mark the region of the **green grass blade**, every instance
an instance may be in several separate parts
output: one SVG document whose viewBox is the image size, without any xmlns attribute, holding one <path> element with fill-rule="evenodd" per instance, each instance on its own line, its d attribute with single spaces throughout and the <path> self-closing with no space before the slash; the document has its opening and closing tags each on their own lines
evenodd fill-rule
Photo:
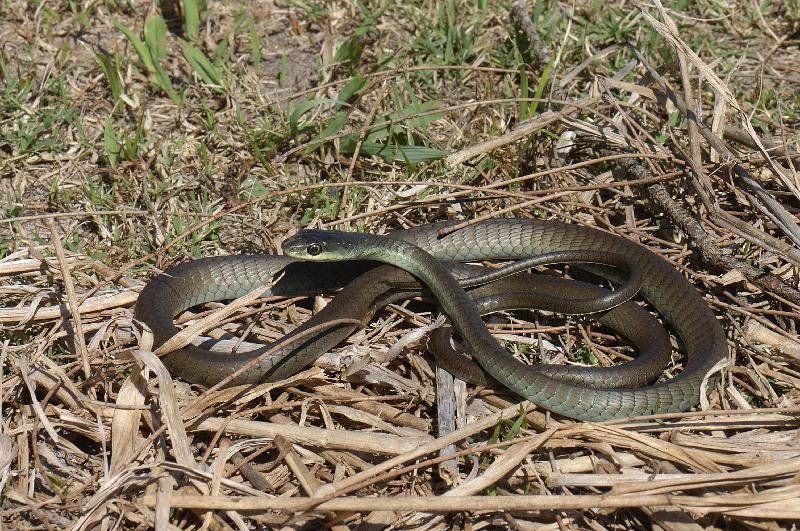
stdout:
<svg viewBox="0 0 800 531">
<path fill-rule="evenodd" d="M 228 87 L 226 82 L 219 70 L 206 56 L 201 50 L 192 44 L 181 39 L 180 42 L 184 56 L 197 74 L 205 83 L 222 92 L 226 92 Z"/>
<path fill-rule="evenodd" d="M 95 58 L 99 66 L 105 77 L 112 95 L 112 99 L 115 105 L 118 102 L 123 92 L 123 82 L 120 74 L 116 66 L 116 61 L 112 61 L 110 56 L 101 52 L 95 54 Z"/>
<path fill-rule="evenodd" d="M 153 73 L 155 70 L 154 63 L 147 47 L 143 41 L 132 30 L 122 23 L 116 20 L 114 20 L 112 24 L 126 36 L 133 46 L 148 73 Z"/>
<path fill-rule="evenodd" d="M 186 36 L 190 42 L 196 42 L 199 34 L 200 20 L 200 8 L 198 0 L 184 0 L 183 4 L 184 22 L 185 32 Z"/>
<path fill-rule="evenodd" d="M 279 65 L 278 80 L 278 84 L 279 88 L 285 88 L 288 83 L 288 62 L 287 58 L 285 54 L 282 54 L 280 60 Z"/>
<path fill-rule="evenodd" d="M 409 127 L 423 128 L 431 123 L 444 117 L 444 113 L 432 113 L 441 106 L 441 102 L 437 100 L 431 100 L 426 102 L 409 104 L 390 115 L 393 120 L 399 121 L 404 120 L 406 125 Z"/>
<path fill-rule="evenodd" d="M 323 141 L 338 134 L 343 128 L 347 121 L 348 117 L 347 112 L 339 112 L 332 118 L 320 134 L 319 142 L 315 142 L 307 147 L 303 153 L 307 155 L 317 150 Z"/>
<path fill-rule="evenodd" d="M 366 155 L 379 156 L 387 162 L 398 162 L 405 163 L 409 165 L 416 165 L 423 162 L 442 159 L 448 154 L 444 151 L 424 146 L 411 146 L 395 144 L 382 144 L 366 141 L 361 144 L 360 153 Z M 341 139 L 341 152 L 347 154 L 353 154 L 358 141 L 358 135 L 349 135 Z"/>
<path fill-rule="evenodd" d="M 183 99 L 182 94 L 176 91 L 173 86 L 169 76 L 160 64 L 155 64 L 155 71 L 150 79 L 152 83 L 165 92 L 170 98 L 174 102 L 178 104 L 182 103 Z"/>
<path fill-rule="evenodd" d="M 335 109 L 338 110 L 351 101 L 351 99 L 363 90 L 367 84 L 366 78 L 361 73 L 357 73 L 351 80 L 346 83 L 340 92 L 336 104 Z"/>
<path fill-rule="evenodd" d="M 529 116 L 535 115 L 538 108 L 539 102 L 543 95 L 545 90 L 549 84 L 554 64 L 555 58 L 553 58 L 545 67 L 540 78 L 535 91 L 534 96 L 535 101 L 531 102 Z"/>
<path fill-rule="evenodd" d="M 330 121 L 321 134 L 321 139 L 325 139 L 333 136 L 339 133 L 344 126 L 347 121 L 348 115 L 344 112 L 340 112 L 335 115 Z"/>
<path fill-rule="evenodd" d="M 121 151 L 121 148 L 117 140 L 116 132 L 115 132 L 113 124 L 111 120 L 111 114 L 105 116 L 104 125 L 104 144 L 109 164 L 113 167 L 115 167 Z"/>
<path fill-rule="evenodd" d="M 261 40 L 257 30 L 256 31 L 255 25 L 251 19 L 249 26 L 249 32 L 252 62 L 255 69 L 260 70 L 261 68 Z"/>
<path fill-rule="evenodd" d="M 520 77 L 520 99 L 518 115 L 518 120 L 522 122 L 528 119 L 530 108 L 529 102 L 525 101 L 529 98 L 529 87 L 528 74 L 525 65 L 519 65 Z"/>
<path fill-rule="evenodd" d="M 154 65 L 160 63 L 166 56 L 166 37 L 167 29 L 164 19 L 159 15 L 152 15 L 145 20 L 144 29 L 144 39 L 151 57 Z"/>
<path fill-rule="evenodd" d="M 301 127 L 300 122 L 300 118 L 309 111 L 314 108 L 321 105 L 334 103 L 333 100 L 326 98 L 313 98 L 298 105 L 290 114 L 288 118 L 288 123 L 290 134 L 291 136 L 296 138 L 299 133 L 306 129 L 309 125 L 305 124 Z"/>
</svg>

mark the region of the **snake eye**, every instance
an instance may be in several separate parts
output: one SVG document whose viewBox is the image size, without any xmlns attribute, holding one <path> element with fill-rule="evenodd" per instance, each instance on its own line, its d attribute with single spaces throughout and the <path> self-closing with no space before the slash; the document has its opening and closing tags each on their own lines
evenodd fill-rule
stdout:
<svg viewBox="0 0 800 531">
<path fill-rule="evenodd" d="M 315 256 L 319 255 L 322 251 L 322 248 L 320 244 L 316 243 L 313 243 L 307 246 L 307 253 L 311 256 Z"/>
</svg>

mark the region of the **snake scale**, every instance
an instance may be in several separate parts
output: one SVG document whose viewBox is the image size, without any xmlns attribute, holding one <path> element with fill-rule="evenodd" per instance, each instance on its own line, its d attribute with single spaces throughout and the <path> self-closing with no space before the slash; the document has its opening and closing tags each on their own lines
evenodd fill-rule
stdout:
<svg viewBox="0 0 800 531">
<path fill-rule="evenodd" d="M 687 357 L 684 370 L 676 377 L 645 388 L 614 388 L 605 375 L 594 379 L 592 388 L 568 374 L 562 381 L 561 369 L 549 370 L 527 365 L 508 355 L 476 320 L 479 315 L 460 287 L 440 264 L 429 267 L 425 253 L 419 257 L 424 268 L 411 264 L 411 272 L 429 285 L 481 367 L 516 393 L 548 409 L 576 419 L 599 420 L 663 412 L 685 411 L 699 402 L 699 387 L 706 374 L 728 355 L 723 329 L 693 286 L 666 261 L 638 244 L 596 229 L 550 221 L 514 219 L 497 219 L 474 224 L 442 236 L 440 232 L 454 225 L 450 222 L 429 224 L 393 233 L 390 240 L 345 237 L 344 242 L 349 251 L 334 258 L 339 259 L 367 259 L 355 262 L 303 262 L 284 256 L 243 256 L 210 258 L 184 263 L 153 279 L 143 290 L 135 310 L 136 318 L 150 325 L 158 345 L 176 333 L 172 319 L 179 311 L 204 302 L 236 298 L 270 282 L 279 271 L 284 275 L 264 295 L 295 296 L 339 288 L 360 275 L 371 275 L 367 280 L 381 289 L 372 290 L 363 318 L 365 322 L 377 308 L 399 298 L 420 293 L 408 288 L 410 277 L 400 277 L 405 287 L 398 289 L 382 281 L 398 273 L 394 268 L 376 267 L 370 260 L 385 260 L 387 251 L 403 261 L 420 249 L 438 261 L 459 262 L 487 259 L 524 259 L 541 254 L 587 250 L 626 256 L 640 267 L 642 280 L 640 293 L 671 325 L 683 344 Z M 234 383 L 282 379 L 294 373 L 353 332 L 358 325 L 339 325 L 314 335 L 290 334 L 282 342 L 281 352 L 241 375 Z M 213 385 L 263 351 L 259 350 L 225 357 L 191 346 L 165 356 L 167 368 L 191 381 Z M 302 255 L 315 233 L 303 233 L 284 243 Z M 343 290 L 337 298 L 353 302 L 363 291 L 363 283 L 358 292 Z M 410 245 L 386 244 L 398 240 Z M 323 316 L 317 324 L 323 324 L 330 316 Z"/>
</svg>

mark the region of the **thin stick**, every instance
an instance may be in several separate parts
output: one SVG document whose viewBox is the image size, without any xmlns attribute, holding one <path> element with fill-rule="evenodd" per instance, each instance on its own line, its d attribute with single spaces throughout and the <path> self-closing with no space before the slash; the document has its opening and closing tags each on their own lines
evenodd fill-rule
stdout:
<svg viewBox="0 0 800 531">
<path fill-rule="evenodd" d="M 800 494 L 800 487 L 792 486 L 756 494 L 746 494 L 715 496 L 678 496 L 669 494 L 653 495 L 581 495 L 483 496 L 446 497 L 418 496 L 352 497 L 330 500 L 317 505 L 317 511 L 415 511 L 439 513 L 454 512 L 576 510 L 654 506 L 673 506 L 696 510 L 706 513 L 730 513 L 784 519 L 800 519 L 800 510 L 794 502 Z M 170 501 L 173 508 L 194 508 L 215 510 L 300 512 L 308 502 L 310 498 L 173 495 Z M 157 498 L 153 494 L 140 498 L 146 506 L 154 506 Z"/>
<path fill-rule="evenodd" d="M 58 260 L 61 271 L 70 310 L 74 324 L 74 328 L 73 345 L 76 352 L 81 358 L 84 374 L 88 379 L 91 375 L 91 371 L 89 357 L 83 332 L 81 315 L 78 301 L 68 262 L 65 255 L 58 230 L 52 218 L 48 218 L 46 222 L 52 238 L 52 244 Z"/>
</svg>

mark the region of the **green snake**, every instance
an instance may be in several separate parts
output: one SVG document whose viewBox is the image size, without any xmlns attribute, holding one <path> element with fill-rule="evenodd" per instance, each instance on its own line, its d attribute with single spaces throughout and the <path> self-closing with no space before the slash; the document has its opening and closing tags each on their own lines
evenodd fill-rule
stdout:
<svg viewBox="0 0 800 531">
<path fill-rule="evenodd" d="M 668 262 L 633 242 L 595 229 L 549 221 L 510 219 L 483 221 L 443 236 L 439 234 L 453 223 L 430 224 L 392 234 L 392 239 L 349 233 L 303 233 L 284 243 L 284 250 L 307 258 L 361 261 L 324 263 L 299 261 L 285 256 L 242 256 L 209 258 L 182 264 L 155 278 L 145 287 L 136 306 L 135 317 L 151 326 L 157 345 L 178 332 L 171 319 L 182 310 L 204 302 L 236 298 L 270 282 L 279 271 L 284 276 L 264 294 L 291 296 L 338 288 L 357 277 L 371 275 L 369 295 L 363 289 L 344 291 L 336 298 L 350 303 L 365 298 L 363 320 L 368 320 L 375 309 L 401 297 L 419 294 L 419 288 L 409 289 L 410 276 L 402 279 L 403 289 L 381 281 L 396 274 L 393 268 L 377 268 L 369 260 L 392 261 L 426 283 L 450 317 L 471 353 L 485 371 L 518 394 L 553 411 L 576 419 L 597 420 L 688 409 L 698 403 L 700 383 L 706 374 L 728 355 L 722 328 L 694 288 Z M 614 388 L 613 376 L 596 376 L 589 389 L 571 374 L 562 382 L 561 368 L 547 372 L 546 366 L 528 366 L 508 355 L 487 332 L 473 304 L 440 261 L 472 261 L 484 259 L 525 259 L 535 255 L 586 250 L 625 256 L 641 268 L 641 294 L 671 323 L 687 352 L 686 369 L 675 378 L 644 388 Z M 282 379 L 294 373 L 353 332 L 357 325 L 337 325 L 312 336 L 290 334 L 283 342 L 281 352 L 241 375 L 233 383 Z M 260 354 L 261 350 L 224 357 L 190 345 L 165 357 L 167 368 L 193 382 L 214 384 Z M 303 255 L 318 245 L 336 247 L 334 254 Z M 555 311 L 565 306 L 556 296 Z M 324 325 L 324 312 L 315 316 Z M 653 373 L 637 382 L 652 380 Z M 598 294 L 582 292 L 587 299 Z M 633 373 L 644 375 L 640 367 Z"/>
</svg>

